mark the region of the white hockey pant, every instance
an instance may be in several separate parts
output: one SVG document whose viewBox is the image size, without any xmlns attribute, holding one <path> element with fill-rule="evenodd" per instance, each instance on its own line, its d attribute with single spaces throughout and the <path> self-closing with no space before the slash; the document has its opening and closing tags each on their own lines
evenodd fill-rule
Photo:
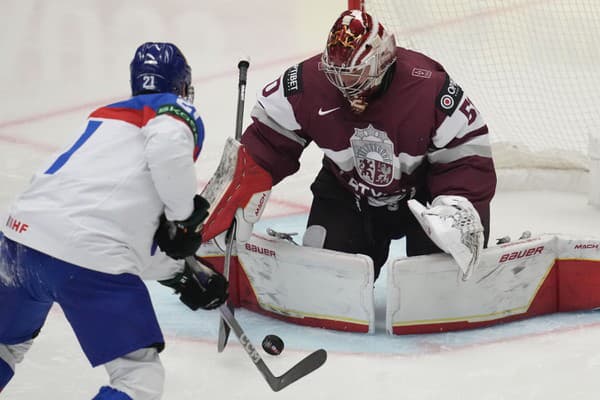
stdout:
<svg viewBox="0 0 600 400">
<path fill-rule="evenodd" d="M 104 365 L 109 375 L 110 381 L 110 386 L 129 395 L 132 399 L 139 400 L 157 400 L 162 397 L 165 375 L 164 370 L 157 351 L 155 348 L 144 348 L 133 352 L 109 362 Z"/>
</svg>

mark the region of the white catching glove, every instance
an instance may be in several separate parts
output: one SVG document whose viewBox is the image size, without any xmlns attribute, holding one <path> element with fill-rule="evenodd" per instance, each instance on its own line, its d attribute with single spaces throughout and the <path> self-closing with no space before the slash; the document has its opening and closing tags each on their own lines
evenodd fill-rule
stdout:
<svg viewBox="0 0 600 400">
<path fill-rule="evenodd" d="M 484 241 L 483 227 L 478 213 L 470 201 L 461 196 L 440 195 L 436 197 L 430 205 L 424 206 L 416 200 L 412 199 L 408 201 L 408 206 L 419 222 L 425 232 L 436 245 L 445 252 L 452 255 L 461 270 L 463 282 L 468 280 L 479 263 Z"/>
</svg>

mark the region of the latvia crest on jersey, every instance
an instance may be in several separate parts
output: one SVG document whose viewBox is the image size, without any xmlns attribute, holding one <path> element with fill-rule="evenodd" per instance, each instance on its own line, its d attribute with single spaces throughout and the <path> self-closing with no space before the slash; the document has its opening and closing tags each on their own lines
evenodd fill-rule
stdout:
<svg viewBox="0 0 600 400">
<path fill-rule="evenodd" d="M 393 158 L 394 154 L 393 145 L 386 132 L 376 129 L 370 124 L 364 129 L 355 128 L 350 141 L 354 156 L 355 167 L 361 179 L 371 185 L 381 187 L 389 185 L 393 179 Z"/>
</svg>

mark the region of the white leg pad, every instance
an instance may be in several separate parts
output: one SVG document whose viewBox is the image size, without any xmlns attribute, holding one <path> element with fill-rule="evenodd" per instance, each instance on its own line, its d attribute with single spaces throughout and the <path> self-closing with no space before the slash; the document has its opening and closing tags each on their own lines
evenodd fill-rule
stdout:
<svg viewBox="0 0 600 400">
<path fill-rule="evenodd" d="M 374 332 L 374 303 L 373 288 L 374 276 L 372 260 L 367 256 L 359 254 L 348 254 L 331 250 L 299 246 L 286 240 L 252 235 L 249 241 L 243 244 L 238 244 L 237 251 L 240 264 L 250 284 L 249 291 L 254 294 L 257 300 L 247 298 L 246 301 L 256 301 L 261 309 L 297 323 L 334 329 L 369 332 Z"/>
<path fill-rule="evenodd" d="M 459 329 L 465 329 L 470 324 L 526 313 L 542 283 L 553 267 L 556 257 L 554 236 L 550 236 L 520 241 L 483 250 L 480 266 L 469 281 L 465 282 L 457 278 L 456 269 L 450 255 L 443 254 L 427 255 L 393 260 L 388 271 L 386 319 L 387 333 L 418 333 L 437 332 L 456 329 L 456 324 L 460 324 Z"/>
<path fill-rule="evenodd" d="M 145 348 L 133 352 L 109 362 L 104 365 L 109 375 L 110 381 L 110 386 L 129 395 L 132 399 L 155 400 L 161 399 L 162 395 L 165 376 L 164 369 L 160 360 L 157 350 L 153 348 Z"/>
<path fill-rule="evenodd" d="M 470 280 L 465 282 L 457 278 L 452 259 L 448 254 L 438 254 L 412 257 L 393 260 L 388 270 L 386 320 L 387 332 L 393 334 L 409 334 L 439 332 L 484 326 L 500 322 L 556 312 L 600 308 L 600 295 L 597 290 L 600 279 L 600 238 L 576 238 L 548 234 L 490 247 L 482 251 L 480 265 Z"/>
</svg>

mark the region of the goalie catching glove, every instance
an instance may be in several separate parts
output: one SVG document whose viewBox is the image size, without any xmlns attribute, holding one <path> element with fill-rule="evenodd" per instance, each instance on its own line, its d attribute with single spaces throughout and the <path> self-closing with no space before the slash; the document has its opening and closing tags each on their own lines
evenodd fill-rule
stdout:
<svg viewBox="0 0 600 400">
<path fill-rule="evenodd" d="M 202 241 L 201 231 L 203 222 L 208 215 L 209 204 L 207 200 L 199 195 L 194 196 L 194 210 L 190 216 L 185 220 L 181 221 L 168 221 L 163 213 L 161 217 L 158 229 L 155 234 L 155 240 L 160 249 L 170 257 L 176 259 L 182 259 L 188 256 L 194 255 Z"/>
<path fill-rule="evenodd" d="M 158 281 L 161 284 L 175 289 L 175 294 L 180 294 L 179 300 L 194 311 L 200 308 L 207 310 L 216 309 L 227 300 L 228 294 L 228 283 L 224 276 L 218 272 L 207 262 L 200 258 L 196 257 L 197 262 L 202 264 L 209 273 L 197 273 L 185 262 L 184 270 L 171 279 L 163 280 Z"/>
<path fill-rule="evenodd" d="M 440 195 L 436 197 L 430 205 L 424 206 L 416 200 L 412 199 L 408 201 L 408 206 L 430 239 L 443 251 L 453 256 L 461 271 L 463 281 L 468 280 L 479 263 L 484 241 L 484 230 L 477 211 L 469 200 L 461 196 Z"/>
</svg>

